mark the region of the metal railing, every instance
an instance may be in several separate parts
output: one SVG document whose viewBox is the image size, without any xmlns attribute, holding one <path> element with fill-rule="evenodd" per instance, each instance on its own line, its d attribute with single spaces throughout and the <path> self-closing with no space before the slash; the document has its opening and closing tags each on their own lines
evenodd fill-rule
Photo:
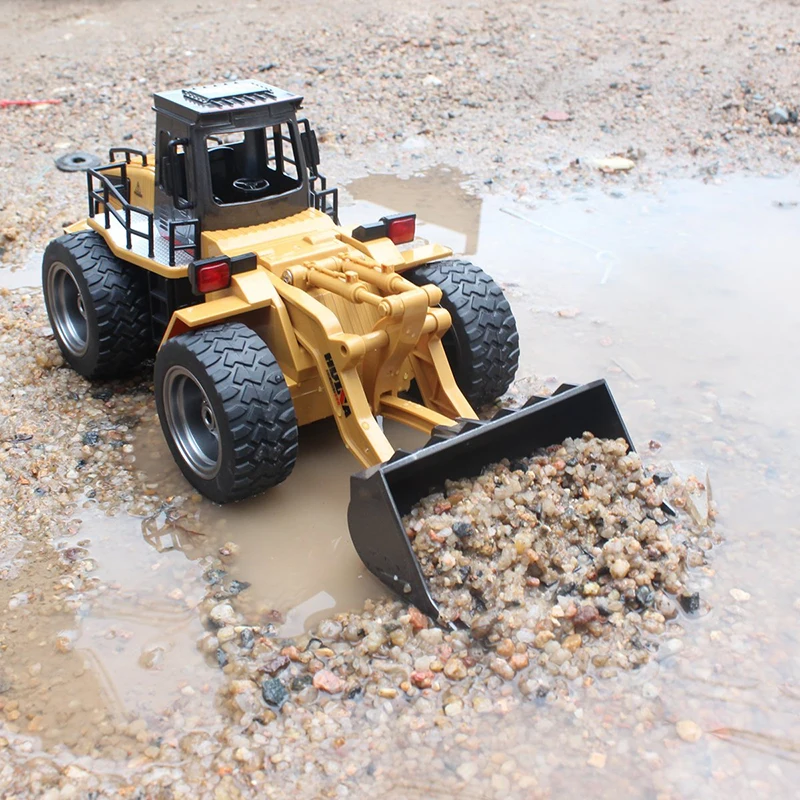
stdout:
<svg viewBox="0 0 800 800">
<path fill-rule="evenodd" d="M 112 147 L 109 151 L 109 160 L 112 162 L 117 162 L 116 153 L 122 153 L 125 157 L 125 164 L 131 164 L 131 157 L 134 156 L 141 159 L 141 165 L 145 167 L 148 166 L 148 160 L 147 153 L 139 149 L 127 147 Z"/>
<path fill-rule="evenodd" d="M 338 187 L 327 188 L 326 178 L 318 172 L 316 175 L 311 175 L 309 181 L 309 190 L 312 203 L 314 208 L 330 216 L 337 225 L 339 224 L 338 207 Z M 315 187 L 318 180 L 320 187 L 317 191 Z"/>
<path fill-rule="evenodd" d="M 102 213 L 105 228 L 110 229 L 112 217 L 124 229 L 127 249 L 133 249 L 133 236 L 146 240 L 148 257 L 154 259 L 155 253 L 154 212 L 131 204 L 125 195 L 129 195 L 129 183 L 126 166 L 131 163 L 131 156 L 141 158 L 142 166 L 147 166 L 147 155 L 141 151 L 123 147 L 110 149 L 109 156 L 113 159 L 117 153 L 123 153 L 126 158 L 87 171 L 87 181 L 89 216 L 93 218 Z M 199 253 L 200 221 L 196 219 L 167 219 L 168 260 L 169 266 L 175 266 L 177 252 Z M 188 238 L 180 236 L 180 229 L 186 227 L 191 230 Z M 112 170 L 119 171 L 112 175 L 105 174 Z M 134 225 L 138 220 L 139 226 Z"/>
<path fill-rule="evenodd" d="M 154 258 L 154 237 L 153 212 L 129 203 L 118 188 L 128 186 L 127 172 L 126 167 L 128 162 L 115 162 L 87 171 L 87 184 L 89 208 L 89 216 L 93 218 L 102 211 L 105 229 L 110 229 L 112 216 L 125 230 L 127 250 L 131 250 L 134 235 L 147 241 L 149 258 Z M 133 215 L 139 215 L 146 220 L 145 230 L 136 229 L 132 223 Z M 119 170 L 120 184 L 113 183 L 110 176 L 102 173 L 112 169 Z M 116 202 L 120 208 L 111 205 L 112 201 Z"/>
<path fill-rule="evenodd" d="M 191 252 L 193 257 L 197 257 L 197 245 L 200 239 L 200 222 L 197 218 L 188 220 L 172 219 L 167 221 L 167 236 L 169 244 L 169 266 L 175 266 L 175 254 L 180 251 L 185 252 Z M 184 226 L 188 226 L 192 228 L 192 234 L 189 240 L 179 244 L 177 243 L 176 229 Z"/>
</svg>

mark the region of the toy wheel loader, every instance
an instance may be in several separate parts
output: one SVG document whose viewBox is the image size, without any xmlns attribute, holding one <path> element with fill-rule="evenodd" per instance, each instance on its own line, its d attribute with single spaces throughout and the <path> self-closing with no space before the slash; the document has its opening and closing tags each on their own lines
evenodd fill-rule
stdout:
<svg viewBox="0 0 800 800">
<path fill-rule="evenodd" d="M 43 290 L 50 322 L 66 361 L 86 379 L 120 377 L 155 355 L 155 403 L 168 446 L 187 480 L 207 498 L 222 504 L 255 495 L 288 479 L 297 458 L 298 427 L 332 415 L 344 442 L 366 471 L 353 477 L 348 520 L 355 547 L 371 572 L 434 617 L 439 616 L 399 518 L 414 502 L 445 480 L 473 474 L 491 461 L 524 453 L 589 429 L 598 435 L 627 435 L 604 381 L 570 389 L 550 399 L 535 398 L 526 409 L 479 423 L 475 409 L 504 394 L 514 377 L 519 355 L 517 327 L 504 293 L 485 272 L 439 245 L 415 241 L 415 214 L 396 214 L 349 229 L 338 224 L 338 195 L 320 172 L 316 135 L 306 119 L 296 118 L 303 98 L 258 81 L 237 81 L 155 94 L 155 156 L 129 148 L 111 148 L 108 165 L 87 171 L 88 216 L 48 245 L 43 260 Z M 429 446 L 412 454 L 395 453 L 376 418 L 389 418 L 434 435 Z"/>
</svg>

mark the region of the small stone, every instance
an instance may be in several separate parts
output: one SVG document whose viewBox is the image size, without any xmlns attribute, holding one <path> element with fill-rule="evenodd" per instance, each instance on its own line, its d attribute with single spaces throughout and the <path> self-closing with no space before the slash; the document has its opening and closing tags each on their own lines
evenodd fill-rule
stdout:
<svg viewBox="0 0 800 800">
<path fill-rule="evenodd" d="M 471 623 L 470 630 L 472 637 L 476 639 L 482 639 L 489 635 L 497 623 L 498 616 L 496 612 L 492 611 L 476 616 Z"/>
<path fill-rule="evenodd" d="M 788 124 L 790 120 L 789 112 L 784 108 L 776 105 L 768 114 L 768 119 L 771 124 Z"/>
<path fill-rule="evenodd" d="M 411 673 L 410 678 L 411 683 L 418 688 L 423 689 L 431 688 L 435 675 L 432 670 L 417 670 Z"/>
<path fill-rule="evenodd" d="M 625 558 L 618 558 L 610 565 L 610 570 L 612 577 L 618 580 L 625 578 L 630 570 L 630 564 Z"/>
<path fill-rule="evenodd" d="M 274 708 L 280 709 L 288 699 L 288 692 L 282 682 L 277 678 L 270 678 L 263 681 L 262 686 L 262 696 L 266 704 Z"/>
<path fill-rule="evenodd" d="M 342 691 L 344 687 L 344 681 L 331 671 L 327 669 L 322 669 L 315 674 L 313 678 L 313 686 L 319 690 L 324 691 L 330 694 L 336 694 Z"/>
<path fill-rule="evenodd" d="M 209 614 L 209 618 L 217 627 L 221 628 L 225 626 L 231 626 L 235 625 L 237 621 L 237 617 L 235 612 L 231 605 L 227 603 L 220 603 L 212 608 Z"/>
<path fill-rule="evenodd" d="M 57 636 L 55 640 L 55 648 L 57 652 L 64 654 L 71 652 L 73 649 L 73 639 L 70 635 L 62 633 Z"/>
<path fill-rule="evenodd" d="M 416 607 L 412 606 L 409 609 L 409 615 L 411 626 L 414 631 L 419 631 L 428 627 L 428 618 L 420 611 Z"/>
<path fill-rule="evenodd" d="M 613 156 L 599 159 L 595 162 L 595 166 L 602 172 L 607 173 L 614 173 L 624 171 L 629 171 L 635 167 L 635 162 L 630 159 L 619 156 Z"/>
<path fill-rule="evenodd" d="M 478 774 L 479 768 L 475 761 L 469 761 L 460 765 L 456 770 L 457 775 L 465 782 L 471 782 L 476 776 Z"/>
<path fill-rule="evenodd" d="M 444 664 L 444 672 L 447 677 L 452 680 L 461 680 L 467 676 L 467 669 L 463 661 L 457 657 L 452 657 Z"/>
<path fill-rule="evenodd" d="M 445 715 L 450 716 L 456 716 L 461 714 L 463 710 L 463 702 L 460 700 L 453 700 L 444 707 L 444 711 Z"/>
<path fill-rule="evenodd" d="M 244 747 L 238 747 L 234 752 L 233 757 L 235 761 L 242 762 L 246 762 L 251 760 L 253 756 L 252 752 L 248 749 Z"/>
<path fill-rule="evenodd" d="M 497 654 L 502 657 L 508 659 L 514 652 L 514 645 L 512 639 L 507 638 L 498 643 L 496 650 Z"/>
<path fill-rule="evenodd" d="M 578 649 L 579 649 L 582 643 L 582 638 L 580 634 L 571 634 L 563 639 L 562 647 L 570 652 L 574 653 Z"/>
<path fill-rule="evenodd" d="M 702 735 L 702 731 L 698 724 L 690 720 L 682 720 L 676 723 L 676 731 L 679 737 L 686 742 L 693 743 L 698 741 Z"/>
<path fill-rule="evenodd" d="M 502 678 L 506 680 L 511 680 L 514 676 L 514 671 L 510 664 L 505 660 L 501 658 L 493 658 L 490 663 L 490 669 Z"/>
<path fill-rule="evenodd" d="M 139 657 L 138 662 L 141 667 L 145 669 L 152 670 L 162 669 L 166 652 L 165 647 L 158 645 L 145 647 Z"/>
<path fill-rule="evenodd" d="M 558 122 L 569 121 L 571 118 L 569 113 L 564 111 L 558 110 L 553 110 L 545 112 L 542 116 L 542 119 L 549 121 Z"/>
<path fill-rule="evenodd" d="M 544 630 L 542 631 L 538 632 L 534 640 L 534 646 L 539 649 L 543 649 L 547 643 L 555 638 L 553 633 L 551 631 Z"/>
<path fill-rule="evenodd" d="M 579 607 L 573 619 L 573 624 L 575 627 L 588 625 L 590 623 L 600 618 L 600 615 L 596 607 L 592 604 L 586 604 Z"/>
<path fill-rule="evenodd" d="M 398 693 L 396 689 L 391 687 L 383 687 L 378 690 L 378 695 L 383 698 L 392 699 L 396 698 Z"/>
<path fill-rule="evenodd" d="M 736 602 L 747 602 L 751 597 L 750 593 L 738 588 L 734 588 L 730 590 L 730 594 Z"/>
<path fill-rule="evenodd" d="M 464 539 L 475 533 L 474 528 L 470 524 L 463 522 L 459 522 L 452 525 L 452 530 L 459 539 Z"/>
<path fill-rule="evenodd" d="M 700 610 L 701 604 L 699 592 L 688 594 L 683 594 L 679 596 L 679 602 L 682 608 L 686 613 L 693 614 Z"/>
<path fill-rule="evenodd" d="M 230 625 L 226 625 L 217 631 L 217 638 L 220 643 L 224 643 L 232 641 L 236 636 L 236 631 L 234 626 Z"/>
<path fill-rule="evenodd" d="M 264 671 L 269 675 L 273 676 L 284 669 L 290 662 L 288 655 L 279 654 L 269 659 L 264 665 Z"/>
<path fill-rule="evenodd" d="M 240 551 L 239 545 L 231 541 L 229 541 L 219 548 L 219 554 L 224 557 L 234 557 L 238 555 Z"/>
<path fill-rule="evenodd" d="M 82 444 L 90 446 L 95 446 L 99 443 L 100 439 L 99 431 L 95 430 L 91 430 L 84 433 L 82 437 Z"/>
<path fill-rule="evenodd" d="M 598 769 L 602 769 L 605 768 L 607 757 L 604 753 L 592 752 L 590 756 L 587 761 L 587 764 Z"/>
<path fill-rule="evenodd" d="M 529 663 L 529 659 L 527 653 L 515 653 L 510 657 L 509 663 L 513 670 L 518 672 L 527 667 Z"/>
</svg>

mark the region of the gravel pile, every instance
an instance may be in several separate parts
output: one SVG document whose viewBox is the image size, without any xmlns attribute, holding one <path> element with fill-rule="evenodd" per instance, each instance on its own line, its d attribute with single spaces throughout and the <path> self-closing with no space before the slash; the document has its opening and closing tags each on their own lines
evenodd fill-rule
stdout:
<svg viewBox="0 0 800 800">
<path fill-rule="evenodd" d="M 444 492 L 424 498 L 403 521 L 445 619 L 470 626 L 473 637 L 496 642 L 501 657 L 491 667 L 506 678 L 527 666 L 532 652 L 540 665 L 574 678 L 591 667 L 639 667 L 658 646 L 652 635 L 662 634 L 668 621 L 678 615 L 677 604 L 692 605 L 684 584 L 687 567 L 700 567 L 711 544 L 704 527 L 695 526 L 687 514 L 677 519 L 675 507 L 686 506 L 685 488 L 677 476 L 644 468 L 638 453 L 630 452 L 625 440 L 599 440 L 587 434 L 512 464 L 507 461 L 488 467 L 477 479 L 448 482 Z"/>
</svg>

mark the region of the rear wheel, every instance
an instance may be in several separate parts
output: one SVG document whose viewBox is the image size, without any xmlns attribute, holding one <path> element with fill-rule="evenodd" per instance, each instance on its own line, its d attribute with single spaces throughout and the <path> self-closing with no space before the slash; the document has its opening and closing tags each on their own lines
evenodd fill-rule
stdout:
<svg viewBox="0 0 800 800">
<path fill-rule="evenodd" d="M 129 373 L 154 352 L 146 278 L 143 270 L 124 263 L 115 257 L 100 234 L 92 230 L 61 236 L 49 244 L 43 258 L 43 292 L 48 315 L 57 341 L 66 361 L 80 374 L 87 378 L 104 377 L 120 377 Z"/>
<path fill-rule="evenodd" d="M 156 404 L 162 428 L 172 454 L 186 478 L 201 494 L 218 503 L 233 502 L 255 495 L 282 482 L 290 475 L 296 461 L 298 432 L 293 403 L 281 369 L 268 347 L 256 333 L 243 324 L 234 322 L 216 325 L 175 337 L 162 346 L 156 357 L 155 372 Z"/>
<path fill-rule="evenodd" d="M 453 324 L 441 340 L 457 384 L 471 405 L 476 408 L 491 403 L 507 391 L 518 368 L 519 356 L 519 340 L 514 316 L 502 290 L 488 274 L 470 262 L 462 259 L 449 259 L 429 263 L 405 272 L 403 276 L 417 285 L 433 284 L 442 290 L 441 306 L 450 313 Z"/>
</svg>

